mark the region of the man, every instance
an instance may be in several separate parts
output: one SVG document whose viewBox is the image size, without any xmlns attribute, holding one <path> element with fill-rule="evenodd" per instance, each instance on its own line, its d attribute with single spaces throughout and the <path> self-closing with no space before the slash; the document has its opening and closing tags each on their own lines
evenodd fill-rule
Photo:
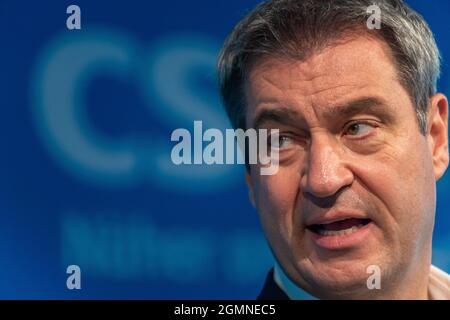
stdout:
<svg viewBox="0 0 450 320">
<path fill-rule="evenodd" d="M 436 92 L 436 83 L 439 73 L 439 53 L 432 34 L 423 18 L 400 0 L 379 1 L 359 0 L 280 0 L 261 3 L 237 25 L 227 39 L 220 55 L 218 65 L 221 96 L 234 128 L 279 129 L 279 169 L 275 175 L 260 175 L 257 164 L 248 166 L 246 176 L 251 200 L 258 212 L 265 233 L 277 263 L 268 276 L 259 299 L 308 298 L 331 299 L 450 299 L 449 275 L 431 265 L 432 237 L 436 204 L 436 181 L 443 176 L 449 162 L 447 133 L 448 101 L 444 95 Z"/>
</svg>

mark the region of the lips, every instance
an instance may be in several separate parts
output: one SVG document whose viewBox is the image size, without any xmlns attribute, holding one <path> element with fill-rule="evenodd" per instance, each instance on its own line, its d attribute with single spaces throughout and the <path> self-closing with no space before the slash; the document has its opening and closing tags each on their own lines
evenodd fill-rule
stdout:
<svg viewBox="0 0 450 320">
<path fill-rule="evenodd" d="M 371 222 L 371 220 L 367 218 L 343 218 L 345 219 L 330 222 L 320 223 L 308 225 L 307 228 L 311 231 L 322 236 L 342 236 L 350 234 L 356 232 L 363 227 Z"/>
<path fill-rule="evenodd" d="M 326 217 L 322 217 L 314 220 L 306 226 L 306 237 L 312 241 L 317 246 L 323 249 L 332 250 L 339 250 L 365 246 L 372 232 L 373 221 L 365 216 L 360 215 L 356 216 L 345 215 L 340 213 L 335 213 Z"/>
</svg>

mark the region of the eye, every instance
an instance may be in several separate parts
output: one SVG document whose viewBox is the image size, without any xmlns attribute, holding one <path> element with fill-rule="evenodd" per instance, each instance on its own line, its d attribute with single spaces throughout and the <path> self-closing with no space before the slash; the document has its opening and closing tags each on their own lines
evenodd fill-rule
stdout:
<svg viewBox="0 0 450 320">
<path fill-rule="evenodd" d="M 285 148 L 289 146 L 293 143 L 293 139 L 291 137 L 287 136 L 280 135 L 279 140 L 279 148 Z"/>
<path fill-rule="evenodd" d="M 287 135 L 280 134 L 278 137 L 278 149 L 281 149 L 290 147 L 294 142 L 294 138 L 291 137 Z M 268 144 L 269 148 L 272 146 L 271 141 L 272 137 L 271 135 L 268 139 Z"/>
<path fill-rule="evenodd" d="M 375 128 L 373 125 L 366 123 L 356 122 L 358 123 L 352 123 L 348 126 L 347 127 L 345 131 L 345 134 L 352 136 L 364 136 L 370 133 Z"/>
</svg>

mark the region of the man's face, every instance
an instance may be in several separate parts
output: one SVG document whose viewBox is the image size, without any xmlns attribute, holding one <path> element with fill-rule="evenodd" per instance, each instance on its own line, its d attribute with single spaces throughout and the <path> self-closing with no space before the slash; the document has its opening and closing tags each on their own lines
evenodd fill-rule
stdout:
<svg viewBox="0 0 450 320">
<path fill-rule="evenodd" d="M 358 37 L 327 48 L 304 61 L 270 58 L 259 61 L 251 71 L 246 90 L 247 105 L 246 122 L 248 127 L 280 130 L 279 169 L 277 175 L 262 176 L 257 168 L 251 168 L 247 178 L 253 199 L 272 250 L 285 271 L 291 279 L 318 296 L 339 292 L 343 296 L 366 290 L 367 266 L 376 265 L 381 269 L 382 286 L 389 287 L 389 281 L 396 285 L 396 280 L 429 264 L 436 197 L 435 182 L 444 172 L 447 166 L 447 105 L 444 97 L 437 98 L 429 112 L 429 128 L 426 136 L 421 134 L 412 102 L 405 88 L 400 84 L 389 48 L 383 41 L 367 37 Z"/>
</svg>

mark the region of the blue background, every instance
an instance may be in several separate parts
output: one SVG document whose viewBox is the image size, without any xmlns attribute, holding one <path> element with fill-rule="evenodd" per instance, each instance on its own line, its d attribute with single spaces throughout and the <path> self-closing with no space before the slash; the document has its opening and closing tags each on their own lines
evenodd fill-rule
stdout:
<svg viewBox="0 0 450 320">
<path fill-rule="evenodd" d="M 171 132 L 178 127 L 192 129 L 193 120 L 203 120 L 204 127 L 230 127 L 217 96 L 214 63 L 222 42 L 235 23 L 255 5 L 257 1 L 65 1 L 12 1 L 0 1 L 0 90 L 1 94 L 0 141 L 0 298 L 253 298 L 258 294 L 272 259 L 254 210 L 249 204 L 242 166 L 214 166 L 176 167 L 170 164 Z M 444 58 L 439 90 L 449 95 L 449 74 L 450 42 L 448 31 L 449 1 L 409 1 L 431 25 Z M 438 183 L 438 206 L 434 242 L 434 264 L 450 272 L 450 216 L 447 212 L 450 202 L 449 174 Z M 66 9 L 71 3 L 81 6 L 82 29 L 70 31 L 66 27 Z M 80 265 L 82 290 L 68 290 L 66 269 L 69 264 Z"/>
</svg>

